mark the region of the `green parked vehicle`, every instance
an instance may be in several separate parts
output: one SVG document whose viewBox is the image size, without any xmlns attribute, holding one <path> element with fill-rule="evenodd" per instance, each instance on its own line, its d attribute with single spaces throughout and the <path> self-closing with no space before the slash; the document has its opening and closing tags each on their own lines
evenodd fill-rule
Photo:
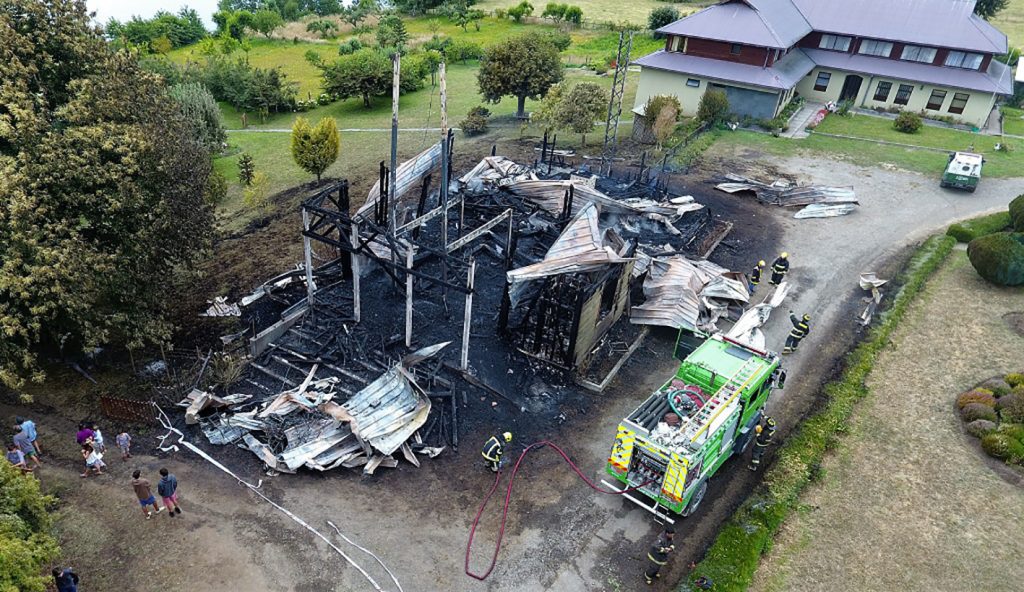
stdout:
<svg viewBox="0 0 1024 592">
<path fill-rule="evenodd" d="M 625 487 L 604 483 L 619 490 L 636 488 L 624 496 L 667 521 L 674 521 L 670 514 L 688 516 L 696 510 L 705 496 L 709 480 L 732 455 L 744 453 L 754 438 L 755 427 L 761 420 L 764 407 L 772 391 L 783 386 L 785 374 L 777 354 L 759 350 L 720 334 L 713 335 L 692 348 L 703 338 L 681 331 L 675 354 L 682 362 L 676 374 L 620 423 L 605 470 Z M 650 499 L 645 501 L 633 492 Z"/>
<path fill-rule="evenodd" d="M 939 185 L 944 188 L 952 188 L 965 190 L 969 192 L 974 192 L 981 177 L 982 166 L 985 161 L 982 155 L 968 152 L 956 152 L 949 155 L 949 160 Z"/>
</svg>

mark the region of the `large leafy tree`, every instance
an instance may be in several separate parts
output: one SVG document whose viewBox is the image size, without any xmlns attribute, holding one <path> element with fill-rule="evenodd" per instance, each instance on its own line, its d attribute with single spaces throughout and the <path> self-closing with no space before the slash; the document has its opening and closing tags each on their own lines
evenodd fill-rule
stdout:
<svg viewBox="0 0 1024 592">
<path fill-rule="evenodd" d="M 1007 6 L 1009 0 L 977 0 L 974 11 L 977 14 L 987 20 L 993 17 Z"/>
<path fill-rule="evenodd" d="M 131 54 L 111 52 L 90 25 L 83 0 L 0 0 L 0 43 L 6 58 L 0 61 L 0 337 L 0 381 L 17 388 L 26 376 L 41 380 L 40 359 L 50 356 L 74 355 L 103 344 L 139 345 L 168 338 L 170 327 L 165 318 L 169 280 L 179 270 L 188 268 L 211 240 L 213 213 L 204 196 L 211 168 L 209 153 L 158 76 L 141 70 Z"/>
<path fill-rule="evenodd" d="M 342 56 L 330 65 L 323 66 L 323 86 L 326 93 L 346 99 L 353 97 L 362 97 L 365 108 L 371 107 L 371 97 L 383 94 L 391 89 L 392 75 L 392 63 L 384 54 L 372 49 L 362 49 L 348 55 Z"/>
<path fill-rule="evenodd" d="M 278 11 L 267 9 L 260 9 L 254 13 L 252 21 L 252 28 L 266 37 L 270 38 L 272 32 L 276 29 L 284 24 L 284 20 Z"/>
<path fill-rule="evenodd" d="M 486 101 L 498 104 L 503 96 L 514 96 L 518 99 L 517 116 L 525 119 L 525 102 L 527 98 L 537 99 L 545 95 L 549 88 L 563 79 L 563 72 L 558 50 L 552 43 L 549 37 L 538 33 L 528 33 L 491 46 L 486 49 L 480 63 L 478 82 L 480 92 Z"/>
<path fill-rule="evenodd" d="M 170 88 L 170 95 L 174 98 L 186 120 L 192 125 L 198 139 L 213 152 L 219 151 L 222 143 L 226 141 L 226 134 L 223 124 L 221 111 L 215 99 L 209 90 L 201 84 L 196 82 L 191 82 L 176 85 Z"/>
<path fill-rule="evenodd" d="M 294 160 L 302 168 L 308 172 L 315 174 L 319 182 L 324 171 L 337 160 L 340 144 L 339 134 L 335 121 L 332 117 L 324 117 L 313 128 L 305 118 L 299 116 L 293 126 L 291 141 L 291 149 Z"/>
</svg>

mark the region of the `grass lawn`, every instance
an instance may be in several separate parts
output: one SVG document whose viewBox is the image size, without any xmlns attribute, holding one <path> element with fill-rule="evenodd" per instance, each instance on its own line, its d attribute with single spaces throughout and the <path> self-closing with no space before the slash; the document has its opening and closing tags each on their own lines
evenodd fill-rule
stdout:
<svg viewBox="0 0 1024 592">
<path fill-rule="evenodd" d="M 1024 110 L 1017 108 L 1003 106 L 1001 109 L 1004 116 L 1003 124 L 1003 128 L 1004 133 L 1016 135 L 1024 136 Z"/>
<path fill-rule="evenodd" d="M 239 153 L 245 151 L 252 155 L 257 169 L 270 177 L 269 193 L 273 194 L 313 179 L 295 164 L 290 154 L 290 133 L 241 131 L 229 133 L 230 155 L 215 159 L 215 167 L 230 181 L 228 198 L 219 211 L 228 229 L 244 226 L 257 212 L 248 211 L 242 203 L 242 188 L 237 183 L 237 162 Z M 353 201 L 360 204 L 365 188 L 356 181 L 375 176 L 377 163 L 389 153 L 389 132 L 346 132 L 341 132 L 341 153 L 339 159 L 324 175 L 346 177 L 353 181 Z M 339 128 L 390 128 L 390 100 L 378 98 L 371 109 L 362 108 L 361 100 L 353 99 L 318 108 L 302 115 L 314 121 L 326 116 L 335 117 Z M 481 103 L 476 87 L 477 66 L 456 64 L 449 67 L 448 88 L 449 123 L 455 127 L 470 108 Z M 428 85 L 422 90 L 400 98 L 400 127 L 439 127 L 439 90 Z M 519 127 L 512 118 L 515 111 L 515 100 L 506 98 L 496 105 L 487 105 L 492 112 L 492 130 L 487 137 L 497 139 L 519 136 Z M 437 140 L 438 132 L 405 132 L 400 135 L 400 160 L 410 157 Z M 638 73 L 629 73 L 623 104 L 624 111 L 619 130 L 620 137 L 628 137 L 631 121 L 630 109 L 635 96 Z M 566 81 L 589 80 L 610 88 L 611 77 L 598 77 L 588 70 L 567 69 Z M 280 114 L 261 126 L 250 126 L 249 130 L 291 127 L 297 114 Z M 221 105 L 229 129 L 240 129 L 239 116 L 230 106 Z M 561 134 L 559 147 L 579 143 L 579 134 Z M 591 146 L 600 141 L 600 125 L 587 139 Z M 527 100 L 527 110 L 534 109 L 537 102 Z M 539 135 L 539 130 L 530 128 L 528 134 Z M 456 139 L 456 151 L 462 136 Z"/>
<path fill-rule="evenodd" d="M 1009 39 L 1009 44 L 1014 47 L 1024 47 L 1024 0 L 1009 0 L 1005 9 L 998 14 L 992 21 L 993 24 L 1007 35 Z"/>
<path fill-rule="evenodd" d="M 838 156 L 864 167 L 892 166 L 933 176 L 938 179 L 947 162 L 947 155 L 942 152 L 881 144 L 871 141 L 836 138 L 813 134 L 806 139 L 794 140 L 746 131 L 722 133 L 717 143 L 724 149 L 734 151 L 746 149 L 782 156 L 802 154 L 812 157 L 818 153 L 827 153 L 831 156 Z M 916 134 L 904 134 L 891 128 L 891 120 L 855 115 L 850 117 L 829 117 L 818 127 L 818 131 L 932 147 L 950 151 L 965 150 L 973 143 L 975 151 L 985 154 L 986 161 L 982 177 L 1024 177 L 1024 141 L 1006 139 L 1013 152 L 996 152 L 993 148 L 1000 138 L 949 129 L 926 127 Z"/>
<path fill-rule="evenodd" d="M 656 8 L 664 6 L 673 6 L 683 15 L 693 12 L 710 2 L 665 2 L 657 0 L 631 0 L 626 2 L 615 0 L 571 0 L 569 4 L 579 6 L 582 10 L 584 19 L 589 22 L 610 22 L 614 23 L 629 22 L 646 26 L 649 13 Z M 507 9 L 518 4 L 518 0 L 481 0 L 474 6 L 489 12 L 498 9 Z M 547 2 L 531 2 L 535 8 L 533 16 L 539 17 L 543 11 Z"/>
<path fill-rule="evenodd" d="M 254 38 L 250 41 L 252 48 L 248 55 L 249 62 L 257 67 L 266 68 L 279 67 L 287 75 L 287 79 L 299 83 L 299 98 L 306 99 L 310 94 L 314 98 L 321 93 L 320 71 L 306 61 L 304 57 L 307 51 L 312 50 L 320 54 L 322 58 L 329 60 L 337 55 L 337 45 L 333 43 L 320 43 L 304 42 L 294 43 L 290 41 L 259 39 Z M 189 60 L 204 63 L 205 57 L 197 53 L 195 46 L 189 46 L 172 51 L 167 56 L 174 62 L 182 64 Z M 237 57 L 245 56 L 240 52 L 236 52 Z"/>
<path fill-rule="evenodd" d="M 866 382 L 870 392 L 856 411 L 837 450 L 823 462 L 823 478 L 801 496 L 802 510 L 789 519 L 758 569 L 751 591 L 820 590 L 847 592 L 870 590 L 932 591 L 937 590 L 982 590 L 999 592 L 1019 590 L 1024 574 L 1024 537 L 1024 489 L 1016 479 L 1001 476 L 981 452 L 975 440 L 963 433 L 953 402 L 958 393 L 991 376 L 1024 368 L 1024 338 L 1012 332 L 1001 315 L 1021 309 L 1020 289 L 997 288 L 979 278 L 962 251 L 954 251 L 924 291 L 879 357 Z"/>
</svg>

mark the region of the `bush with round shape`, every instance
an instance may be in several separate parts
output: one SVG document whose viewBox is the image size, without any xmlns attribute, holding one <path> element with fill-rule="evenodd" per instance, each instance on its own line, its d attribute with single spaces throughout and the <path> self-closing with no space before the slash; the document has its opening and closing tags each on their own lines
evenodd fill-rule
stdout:
<svg viewBox="0 0 1024 592">
<path fill-rule="evenodd" d="M 923 125 L 921 117 L 915 113 L 907 111 L 902 111 L 894 121 L 893 126 L 897 131 L 910 134 L 917 133 Z"/>
<path fill-rule="evenodd" d="M 1024 232 L 1024 194 L 1018 196 L 1009 203 L 1009 212 L 1012 226 L 1015 231 L 1020 232 Z"/>
<path fill-rule="evenodd" d="M 1011 392 L 997 399 L 995 407 L 997 411 L 1001 411 L 1005 407 L 1013 405 L 1022 398 L 1022 394 L 1013 392 Z"/>
<path fill-rule="evenodd" d="M 998 426 L 998 432 L 1006 435 L 1024 444 L 1024 424 L 1012 423 L 1003 423 Z"/>
<path fill-rule="evenodd" d="M 972 265 L 981 276 L 992 283 L 1003 286 L 1019 286 L 1024 285 L 1024 233 L 999 232 L 972 240 L 968 245 L 968 257 Z"/>
<path fill-rule="evenodd" d="M 1008 386 L 1012 388 L 1016 388 L 1024 385 L 1024 373 L 1011 373 L 1006 375 L 1005 381 Z"/>
<path fill-rule="evenodd" d="M 957 397 L 957 407 L 962 410 L 967 405 L 973 403 L 983 404 L 994 408 L 996 404 L 996 399 L 991 392 L 986 389 L 977 388 L 972 390 L 962 393 Z"/>
<path fill-rule="evenodd" d="M 996 432 L 987 434 L 981 438 L 981 444 L 986 453 L 995 458 L 1009 462 L 1020 463 L 1024 458 L 1024 444 L 1016 440 L 1005 434 Z"/>
<path fill-rule="evenodd" d="M 985 420 L 976 420 L 966 425 L 966 429 L 969 434 L 975 437 L 980 438 L 996 430 L 997 424 L 991 421 Z"/>
<path fill-rule="evenodd" d="M 961 416 L 964 421 L 969 423 L 979 419 L 983 419 L 994 422 L 997 421 L 997 414 L 993 408 L 984 404 L 978 403 L 969 403 L 961 409 Z"/>
<path fill-rule="evenodd" d="M 654 31 L 680 19 L 680 14 L 674 6 L 662 6 L 651 11 L 648 18 L 648 28 Z M 655 32 L 653 38 L 661 38 L 665 35 Z"/>
<path fill-rule="evenodd" d="M 1024 423 L 1024 396 L 1015 393 L 1010 395 L 1005 396 L 999 401 L 1000 405 L 999 413 L 1004 422 Z M 1009 401 L 1003 401 L 1009 398 Z"/>
</svg>

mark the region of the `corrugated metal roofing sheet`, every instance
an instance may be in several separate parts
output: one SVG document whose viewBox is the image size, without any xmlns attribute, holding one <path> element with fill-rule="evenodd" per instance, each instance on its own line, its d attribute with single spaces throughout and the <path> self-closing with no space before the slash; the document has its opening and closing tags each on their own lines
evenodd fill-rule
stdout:
<svg viewBox="0 0 1024 592">
<path fill-rule="evenodd" d="M 714 5 L 659 29 L 658 33 L 664 33 L 725 41 L 772 48 L 789 48 L 811 31 L 811 27 L 791 0 L 748 0 L 750 5 L 737 1 Z"/>
<path fill-rule="evenodd" d="M 385 455 L 392 455 L 420 427 L 425 423 L 430 410 L 430 401 L 415 391 L 411 382 L 405 372 L 399 365 L 387 371 L 356 394 L 341 406 L 351 419 L 352 433 Z"/>
<path fill-rule="evenodd" d="M 439 141 L 411 159 L 404 162 L 399 165 L 396 172 L 396 189 L 393 193 L 392 199 L 400 198 L 412 187 L 423 179 L 430 171 L 439 166 L 441 158 L 441 142 Z M 358 209 L 357 214 L 364 215 L 370 212 L 379 199 L 380 195 L 380 189 L 379 182 L 375 182 L 368 193 L 367 201 Z"/>
<path fill-rule="evenodd" d="M 776 90 L 788 90 L 794 86 L 816 66 L 801 49 L 794 49 L 772 67 L 768 68 L 660 50 L 632 62 L 643 67 L 688 74 L 725 82 L 734 82 Z"/>
</svg>

